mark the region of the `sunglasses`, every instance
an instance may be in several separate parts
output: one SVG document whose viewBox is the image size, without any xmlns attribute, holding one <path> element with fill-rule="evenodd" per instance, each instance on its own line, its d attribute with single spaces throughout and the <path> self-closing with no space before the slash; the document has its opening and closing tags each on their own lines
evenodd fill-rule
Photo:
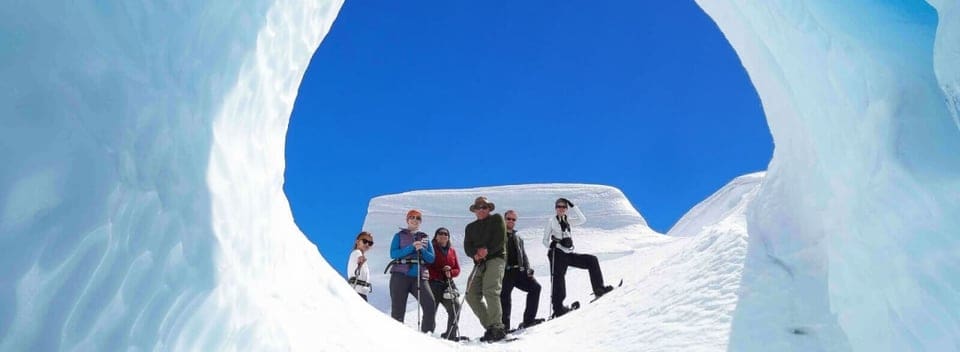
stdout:
<svg viewBox="0 0 960 352">
<path fill-rule="evenodd" d="M 476 209 L 481 210 L 485 210 L 489 209 L 489 207 L 485 205 L 483 206 L 476 207 Z"/>
<path fill-rule="evenodd" d="M 565 205 L 556 205 L 555 207 L 558 209 L 566 209 L 569 208 Z"/>
<path fill-rule="evenodd" d="M 449 233 L 443 232 L 441 232 L 436 235 L 438 236 L 449 236 Z"/>
<path fill-rule="evenodd" d="M 506 221 L 515 221 L 518 219 L 514 218 L 506 218 Z"/>
<path fill-rule="evenodd" d="M 419 216 L 410 216 L 412 217 L 408 217 L 407 220 L 413 220 L 422 221 L 422 218 Z"/>
<path fill-rule="evenodd" d="M 365 239 L 361 239 L 361 242 L 369 246 L 373 246 L 374 244 L 374 242 L 370 240 Z"/>
</svg>

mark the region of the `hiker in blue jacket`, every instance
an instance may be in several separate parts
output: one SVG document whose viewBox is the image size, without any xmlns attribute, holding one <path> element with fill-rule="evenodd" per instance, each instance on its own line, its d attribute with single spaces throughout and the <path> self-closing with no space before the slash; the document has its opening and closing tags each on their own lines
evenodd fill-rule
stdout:
<svg viewBox="0 0 960 352">
<path fill-rule="evenodd" d="M 407 214 L 406 222 L 407 226 L 394 235 L 391 245 L 390 254 L 392 260 L 390 270 L 391 274 L 389 286 L 391 299 L 391 317 L 402 323 L 406 312 L 407 294 L 414 296 L 423 312 L 422 324 L 418 318 L 419 327 L 422 332 L 433 332 L 435 325 L 436 304 L 428 282 L 429 274 L 426 266 L 420 264 L 429 264 L 434 262 L 435 258 L 433 248 L 428 240 L 428 235 L 418 230 L 423 219 L 419 210 L 410 210 Z"/>
</svg>

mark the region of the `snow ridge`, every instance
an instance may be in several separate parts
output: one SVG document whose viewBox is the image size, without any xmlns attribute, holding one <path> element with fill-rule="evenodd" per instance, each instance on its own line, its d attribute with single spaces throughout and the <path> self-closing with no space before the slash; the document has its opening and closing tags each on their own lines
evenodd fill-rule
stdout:
<svg viewBox="0 0 960 352">
<path fill-rule="evenodd" d="M 689 211 L 668 231 L 667 236 L 690 236 L 698 234 L 704 226 L 716 223 L 722 219 L 727 218 L 735 212 L 743 212 L 743 207 L 750 203 L 743 200 L 753 198 L 765 173 L 759 172 L 738 177 L 705 200 L 698 204 Z"/>
</svg>

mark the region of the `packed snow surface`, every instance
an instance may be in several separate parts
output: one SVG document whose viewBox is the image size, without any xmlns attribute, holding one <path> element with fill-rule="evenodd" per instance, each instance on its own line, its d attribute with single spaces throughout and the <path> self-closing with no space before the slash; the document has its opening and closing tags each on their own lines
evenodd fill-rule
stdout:
<svg viewBox="0 0 960 352">
<path fill-rule="evenodd" d="M 109 350 L 268 350 L 379 351 L 398 348 L 438 351 L 457 347 L 394 322 L 383 313 L 383 295 L 364 303 L 295 225 L 282 188 L 287 123 L 305 67 L 334 20 L 342 1 L 266 0 L 215 1 L 18 3 L 0 11 L 0 216 L 0 351 Z M 463 349 L 525 350 L 951 351 L 960 349 L 960 150 L 960 3 L 954 0 L 848 1 L 803 1 L 698 0 L 736 50 L 761 98 L 777 150 L 765 174 L 740 177 L 694 208 L 665 236 L 648 230 L 639 212 L 615 188 L 589 185 L 531 185 L 462 190 L 419 191 L 373 199 L 366 225 L 382 244 L 396 230 L 407 207 L 424 208 L 428 229 L 446 225 L 461 237 L 470 198 L 483 193 L 503 209 L 520 209 L 520 227 L 547 297 L 543 250 L 535 240 L 555 196 L 569 196 L 588 214 L 588 223 L 576 229 L 578 249 L 599 255 L 607 281 L 624 278 L 624 287 L 572 314 L 525 331 L 512 344 L 466 344 Z M 586 276 L 575 270 L 570 273 L 570 299 L 585 299 Z M 463 318 L 468 333 L 480 333 L 469 311 Z"/>
<path fill-rule="evenodd" d="M 622 278 L 624 286 L 592 304 L 558 319 L 519 333 L 520 340 L 511 343 L 509 348 L 519 350 L 659 350 L 670 349 L 693 350 L 717 350 L 726 348 L 746 247 L 746 231 L 742 210 L 750 199 L 749 192 L 735 204 L 729 204 L 733 211 L 701 231 L 702 235 L 681 238 L 661 235 L 648 228 L 645 222 L 619 190 L 607 186 L 563 184 L 546 184 L 450 190 L 420 191 L 377 197 L 371 203 L 364 229 L 373 232 L 381 245 L 375 246 L 368 254 L 373 268 L 382 268 L 389 256 L 387 245 L 410 209 L 420 209 L 424 215 L 423 230 L 432 236 L 436 228 L 442 226 L 452 230 L 454 247 L 462 256 L 463 228 L 476 218 L 467 210 L 475 197 L 483 195 L 496 204 L 495 212 L 502 213 L 513 208 L 518 214 L 517 229 L 527 248 L 527 253 L 542 287 L 538 317 L 546 318 L 549 313 L 549 263 L 541 240 L 547 219 L 554 214 L 553 203 L 559 197 L 569 198 L 586 215 L 587 223 L 573 229 L 577 252 L 594 254 L 599 258 L 606 283 L 615 285 Z M 593 298 L 586 270 L 570 269 L 567 275 L 567 304 L 577 299 L 584 304 Z M 371 297 L 371 304 L 389 315 L 388 276 L 378 269 L 372 282 L 381 290 Z M 465 306 L 461 324 L 465 336 L 479 337 L 484 332 L 469 307 Z M 522 321 L 525 293 L 515 290 L 513 295 L 512 328 Z M 405 323 L 412 329 L 416 328 L 416 301 L 410 298 Z M 744 182 L 756 189 L 760 175 L 751 175 L 747 181 L 736 180 L 731 187 L 742 192 Z M 472 266 L 469 260 L 461 259 L 464 273 L 455 281 L 463 289 Z M 438 327 L 445 326 L 446 314 L 441 307 L 438 313 Z"/>
</svg>

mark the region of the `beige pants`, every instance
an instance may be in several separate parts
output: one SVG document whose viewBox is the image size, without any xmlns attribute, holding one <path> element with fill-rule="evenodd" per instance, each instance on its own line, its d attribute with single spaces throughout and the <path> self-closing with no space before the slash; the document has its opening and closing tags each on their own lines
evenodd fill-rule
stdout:
<svg viewBox="0 0 960 352">
<path fill-rule="evenodd" d="M 502 308 L 500 300 L 500 296 L 502 285 L 502 281 L 506 262 L 504 258 L 491 258 L 480 264 L 475 270 L 477 270 L 472 281 L 467 289 L 466 295 L 466 299 L 472 310 L 479 319 L 484 328 L 488 330 L 495 328 L 504 329 L 502 321 Z"/>
</svg>

